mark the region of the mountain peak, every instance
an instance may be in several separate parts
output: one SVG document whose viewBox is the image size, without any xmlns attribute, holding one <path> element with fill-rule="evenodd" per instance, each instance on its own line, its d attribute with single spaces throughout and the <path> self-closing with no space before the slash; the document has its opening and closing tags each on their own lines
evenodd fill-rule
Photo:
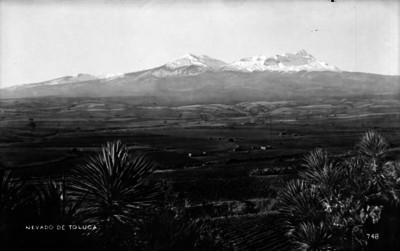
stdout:
<svg viewBox="0 0 400 251">
<path fill-rule="evenodd" d="M 231 71 L 243 71 L 247 72 L 262 71 L 273 71 L 294 72 L 303 70 L 308 71 L 337 71 L 340 69 L 319 61 L 305 50 L 303 49 L 295 53 L 285 53 L 280 55 L 276 55 L 272 57 L 267 57 L 260 55 L 248 58 L 244 58 L 239 61 L 233 63 L 223 67 L 223 69 Z"/>
<path fill-rule="evenodd" d="M 171 61 L 173 61 L 186 58 L 189 59 L 196 59 L 200 56 L 190 53 L 186 53 L 180 56 L 181 57 L 176 58 L 173 60 Z"/>
<path fill-rule="evenodd" d="M 249 62 L 257 62 L 262 61 L 262 62 L 266 60 L 268 58 L 265 56 L 260 54 L 260 55 L 255 56 L 247 58 L 240 59 L 240 61 Z"/>
<path fill-rule="evenodd" d="M 174 59 L 166 64 L 166 67 L 174 69 L 177 68 L 193 65 L 206 67 L 204 66 L 206 66 L 200 59 L 200 57 L 190 53 L 186 53 L 186 54 Z"/>
<path fill-rule="evenodd" d="M 282 72 L 315 71 L 341 71 L 337 67 L 331 66 L 324 62 L 319 61 L 305 50 L 301 49 L 295 53 L 286 53 L 269 57 L 261 54 L 251 57 L 243 58 L 238 61 L 229 64 L 217 59 L 204 55 L 198 55 L 191 53 L 186 53 L 159 67 L 149 70 L 150 74 L 156 77 L 181 76 L 189 76 L 198 75 L 207 72 L 228 71 L 251 72 L 273 71 Z M 119 78 L 122 78 L 126 75 L 123 73 L 94 75 L 82 73 L 63 77 L 35 84 L 44 85 L 53 85 L 99 80 L 106 82 Z"/>
<path fill-rule="evenodd" d="M 303 56 L 313 56 L 306 51 L 307 50 L 302 49 L 300 50 L 296 53 L 296 55 Z"/>
<path fill-rule="evenodd" d="M 217 59 L 212 58 L 206 55 L 196 55 L 191 53 L 187 53 L 174 59 L 155 71 L 153 75 L 160 77 L 166 76 L 183 75 L 197 75 L 203 73 L 207 71 L 215 71 L 220 70 L 221 66 L 226 64 L 226 63 Z"/>
</svg>

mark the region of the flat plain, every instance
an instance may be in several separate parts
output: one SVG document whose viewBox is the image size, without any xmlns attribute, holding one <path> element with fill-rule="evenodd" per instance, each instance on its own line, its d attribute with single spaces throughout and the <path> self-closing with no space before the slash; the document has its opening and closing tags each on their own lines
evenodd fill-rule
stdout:
<svg viewBox="0 0 400 251">
<path fill-rule="evenodd" d="M 270 193 L 274 194 L 285 178 L 301 165 L 304 154 L 317 147 L 322 147 L 335 154 L 342 154 L 353 149 L 354 145 L 365 131 L 376 130 L 383 134 L 391 144 L 394 159 L 400 142 L 400 101 L 394 97 L 373 97 L 332 98 L 303 101 L 245 102 L 234 104 L 213 104 L 174 106 L 163 106 L 152 103 L 138 105 L 133 98 L 116 98 L 112 99 L 92 98 L 78 98 L 2 99 L 0 107 L 0 157 L 11 167 L 23 173 L 41 176 L 46 175 L 57 176 L 73 165 L 79 164 L 84 158 L 99 150 L 107 141 L 122 140 L 133 151 L 145 152 L 160 165 L 154 176 L 170 182 L 177 191 L 183 193 L 192 203 L 229 200 L 244 200 L 268 197 Z M 255 170 L 268 169 L 270 174 L 276 176 L 271 182 L 260 181 L 269 177 L 253 175 Z"/>
</svg>

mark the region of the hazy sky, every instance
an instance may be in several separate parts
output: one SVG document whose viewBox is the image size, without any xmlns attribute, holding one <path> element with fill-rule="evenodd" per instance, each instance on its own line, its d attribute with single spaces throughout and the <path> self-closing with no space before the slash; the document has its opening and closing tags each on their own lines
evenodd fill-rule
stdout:
<svg viewBox="0 0 400 251">
<path fill-rule="evenodd" d="M 195 54 L 203 54 L 230 62 L 246 57 L 262 54 L 268 56 L 304 49 L 320 60 L 348 71 L 356 71 L 395 75 L 400 75 L 399 39 L 400 35 L 400 1 L 362 1 L 336 0 L 335 4 L 328 0 L 302 1 L 258 1 L 254 0 L 212 1 L 175 1 L 171 0 L 147 1 L 104 1 L 44 1 L 11 1 L 0 0 L 0 87 L 32 82 L 37 82 L 78 73 L 105 74 L 109 73 L 130 72 L 156 67 L 188 52 Z"/>
</svg>

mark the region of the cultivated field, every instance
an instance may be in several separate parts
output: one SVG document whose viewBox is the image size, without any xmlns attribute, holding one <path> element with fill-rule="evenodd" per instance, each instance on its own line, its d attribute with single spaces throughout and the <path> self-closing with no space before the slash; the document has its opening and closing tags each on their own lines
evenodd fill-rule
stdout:
<svg viewBox="0 0 400 251">
<path fill-rule="evenodd" d="M 354 145 L 367 130 L 373 129 L 378 131 L 389 140 L 392 150 L 389 158 L 395 160 L 399 156 L 400 136 L 400 100 L 389 97 L 371 97 L 365 98 L 314 100 L 307 101 L 249 102 L 228 105 L 218 104 L 190 105 L 175 107 L 162 106 L 155 103 L 138 103 L 129 99 L 18 99 L 0 100 L 0 158 L 11 168 L 22 174 L 34 177 L 52 176 L 59 177 L 72 166 L 81 163 L 84 158 L 93 154 L 108 141 L 119 140 L 128 145 L 132 152 L 144 152 L 160 165 L 152 178 L 165 181 L 187 204 L 191 215 L 214 218 L 224 229 L 229 220 L 216 220 L 220 217 L 251 217 L 240 221 L 229 218 L 236 226 L 251 225 L 259 215 L 274 213 L 277 193 L 289 180 L 296 176 L 296 170 L 301 167 L 304 154 L 317 147 L 325 148 L 334 154 L 343 154 L 354 149 Z M 253 250 L 262 250 L 267 244 L 255 241 Z M 280 240 L 277 233 L 270 232 L 276 242 Z M 236 246 L 244 245 L 242 241 L 237 241 Z M 286 244 L 282 243 L 279 247 L 285 250 Z M 235 234 L 225 229 L 227 235 Z M 252 229 L 257 233 L 265 231 Z"/>
</svg>

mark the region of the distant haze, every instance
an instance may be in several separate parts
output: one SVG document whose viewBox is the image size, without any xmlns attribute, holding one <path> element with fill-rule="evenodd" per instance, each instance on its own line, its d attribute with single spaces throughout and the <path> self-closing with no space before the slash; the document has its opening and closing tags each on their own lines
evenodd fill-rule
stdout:
<svg viewBox="0 0 400 251">
<path fill-rule="evenodd" d="M 360 1 L 337 0 L 333 3 L 329 0 L 307 1 L 247 1 L 243 0 L 221 1 L 122 1 L 68 1 L 11 1 L 0 0 L 0 88 L 17 84 L 37 82 L 79 73 L 102 74 L 137 71 L 157 67 L 186 53 L 203 54 L 228 62 L 262 54 L 268 56 L 305 49 L 320 60 L 346 71 L 367 72 L 388 75 L 400 75 L 399 51 L 400 39 L 400 1 Z"/>
</svg>

